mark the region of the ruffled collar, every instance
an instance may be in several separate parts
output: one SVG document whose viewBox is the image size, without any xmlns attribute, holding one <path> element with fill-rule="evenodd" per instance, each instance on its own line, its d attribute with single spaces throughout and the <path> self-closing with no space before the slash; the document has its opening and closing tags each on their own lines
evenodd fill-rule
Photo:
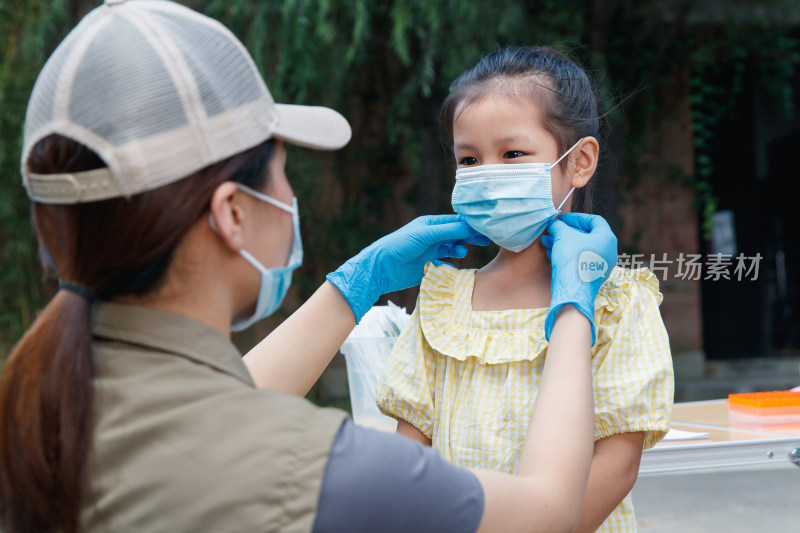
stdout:
<svg viewBox="0 0 800 533">
<path fill-rule="evenodd" d="M 472 311 L 472 295 L 476 271 L 472 269 L 459 270 L 446 264 L 437 266 L 430 263 L 425 267 L 425 275 L 420 286 L 419 313 L 422 330 L 430 346 L 444 355 L 463 361 L 470 357 L 477 358 L 481 364 L 496 364 L 535 360 L 546 351 L 548 344 L 544 331 L 544 323 L 549 308 L 490 311 Z M 598 330 L 596 347 L 611 340 L 622 312 L 643 293 L 651 293 L 659 304 L 662 300 L 657 277 L 646 268 L 626 269 L 615 267 L 608 278 L 600 288 L 595 301 L 595 324 Z"/>
<path fill-rule="evenodd" d="M 549 308 L 493 311 L 472 311 L 472 302 L 475 274 L 475 269 L 458 270 L 448 265 L 435 266 L 429 263 L 426 268 L 420 291 L 420 322 L 427 341 L 438 352 L 462 361 L 474 356 L 482 364 L 497 364 L 536 359 L 548 347 L 544 334 L 544 321 Z"/>
</svg>

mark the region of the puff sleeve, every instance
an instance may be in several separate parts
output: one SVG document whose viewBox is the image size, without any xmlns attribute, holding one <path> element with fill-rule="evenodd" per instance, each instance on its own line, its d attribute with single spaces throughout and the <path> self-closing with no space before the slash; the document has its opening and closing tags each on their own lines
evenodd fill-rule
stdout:
<svg viewBox="0 0 800 533">
<path fill-rule="evenodd" d="M 419 314 L 421 305 L 419 299 L 406 329 L 398 337 L 377 387 L 376 398 L 379 409 L 388 416 L 403 419 L 417 428 L 428 438 L 432 438 L 433 433 L 436 368 L 436 355 L 426 340 L 422 330 Z"/>
<path fill-rule="evenodd" d="M 595 322 L 600 325 L 597 345 L 593 353 L 593 363 L 595 406 L 595 440 L 615 434 L 629 432 L 645 432 L 644 449 L 654 446 L 668 432 L 673 402 L 674 378 L 668 336 L 659 311 L 662 296 L 659 291 L 657 278 L 646 268 L 629 270 L 617 268 L 601 288 L 595 304 Z"/>
</svg>

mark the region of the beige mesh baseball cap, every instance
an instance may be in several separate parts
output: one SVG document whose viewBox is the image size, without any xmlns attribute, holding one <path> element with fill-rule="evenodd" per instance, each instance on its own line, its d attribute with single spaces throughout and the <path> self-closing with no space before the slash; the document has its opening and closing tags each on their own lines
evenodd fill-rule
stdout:
<svg viewBox="0 0 800 533">
<path fill-rule="evenodd" d="M 347 120 L 335 110 L 322 107 L 276 104 L 245 47 L 228 29 L 218 22 L 178 4 L 159 0 L 109 0 L 92 11 L 72 30 L 47 61 L 35 83 L 27 109 L 21 165 L 24 184 L 31 199 L 41 203 L 70 204 L 134 195 L 174 182 L 202 168 L 253 147 L 272 137 L 314 149 L 327 150 L 342 148 L 352 136 Z M 34 144 L 50 134 L 58 134 L 80 142 L 96 152 L 108 167 L 81 173 L 41 175 L 29 172 L 26 163 Z"/>
</svg>

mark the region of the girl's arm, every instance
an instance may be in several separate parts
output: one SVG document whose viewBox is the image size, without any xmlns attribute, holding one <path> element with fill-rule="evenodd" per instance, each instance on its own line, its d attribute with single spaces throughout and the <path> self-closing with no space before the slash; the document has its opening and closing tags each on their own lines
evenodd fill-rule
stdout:
<svg viewBox="0 0 800 533">
<path fill-rule="evenodd" d="M 484 489 L 484 512 L 479 531 L 573 531 L 578 524 L 593 451 L 593 407 L 591 369 L 591 330 L 588 320 L 571 304 L 561 307 L 553 327 L 539 391 L 521 453 L 516 476 L 483 470 L 474 470 Z"/>
<path fill-rule="evenodd" d="M 401 435 L 413 441 L 419 442 L 426 446 L 431 446 L 432 442 L 426 435 L 416 427 L 402 419 L 398 418 L 397 434 Z"/>
<path fill-rule="evenodd" d="M 637 479 L 645 436 L 643 432 L 616 434 L 599 440 L 595 443 L 585 498 L 577 531 L 588 533 L 595 532 L 632 489 Z"/>
</svg>

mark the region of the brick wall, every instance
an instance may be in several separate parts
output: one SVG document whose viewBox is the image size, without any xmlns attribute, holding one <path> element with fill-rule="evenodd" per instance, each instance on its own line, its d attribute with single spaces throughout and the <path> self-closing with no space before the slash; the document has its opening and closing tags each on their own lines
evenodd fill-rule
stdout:
<svg viewBox="0 0 800 533">
<path fill-rule="evenodd" d="M 694 157 L 689 99 L 689 68 L 676 69 L 670 85 L 658 91 L 666 97 L 659 103 L 658 110 L 648 117 L 642 153 L 639 158 L 636 176 L 625 176 L 620 180 L 618 209 L 621 222 L 619 234 L 620 250 L 645 254 L 641 259 L 648 264 L 653 253 L 658 261 L 665 252 L 670 263 L 665 277 L 662 272 L 657 273 L 664 299 L 660 309 L 668 331 L 673 353 L 702 350 L 702 324 L 699 281 L 676 279 L 678 254 L 699 253 L 698 216 L 693 210 L 694 192 L 684 184 L 685 178 L 693 174 Z"/>
</svg>

